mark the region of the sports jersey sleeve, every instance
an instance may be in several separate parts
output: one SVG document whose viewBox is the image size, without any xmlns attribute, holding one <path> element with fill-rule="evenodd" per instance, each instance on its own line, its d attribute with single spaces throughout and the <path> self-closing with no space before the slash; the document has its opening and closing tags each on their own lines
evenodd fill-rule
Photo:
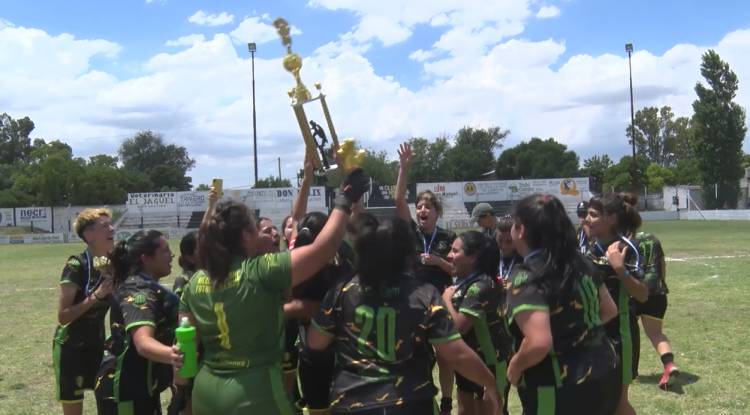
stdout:
<svg viewBox="0 0 750 415">
<path fill-rule="evenodd" d="M 291 254 L 289 250 L 287 252 L 268 254 L 252 259 L 256 262 L 256 266 L 252 268 L 253 272 L 257 272 L 257 279 L 265 286 L 274 290 L 283 291 L 290 287 L 291 283 Z"/>
<path fill-rule="evenodd" d="M 512 276 L 510 285 L 508 289 L 507 306 L 508 304 L 508 313 L 507 317 L 509 321 L 513 320 L 517 314 L 527 311 L 549 311 L 549 307 L 543 295 L 534 284 L 530 282 L 531 275 L 525 270 L 517 270 Z"/>
<path fill-rule="evenodd" d="M 180 294 L 174 293 L 179 296 L 179 302 L 178 313 L 193 313 L 189 305 L 190 303 L 191 291 L 189 282 L 182 287 Z"/>
<path fill-rule="evenodd" d="M 123 290 L 120 305 L 122 311 L 123 321 L 126 331 L 141 326 L 149 326 L 156 327 L 156 313 L 157 301 L 156 294 L 149 287 L 125 287 Z"/>
<path fill-rule="evenodd" d="M 79 288 L 83 288 L 84 282 L 84 267 L 79 258 L 71 256 L 67 261 L 61 275 L 60 284 L 73 284 L 79 287 Z"/>
<path fill-rule="evenodd" d="M 321 333 L 329 337 L 333 337 L 336 330 L 336 305 L 342 288 L 342 284 L 337 284 L 327 292 L 322 302 L 320 309 L 311 321 L 311 324 Z"/>
<path fill-rule="evenodd" d="M 638 247 L 638 243 L 633 241 L 629 241 L 636 249 L 629 249 L 626 255 L 625 267 L 632 277 L 642 281 L 644 280 L 644 265 L 643 261 L 644 259 L 640 253 L 640 249 Z"/>
<path fill-rule="evenodd" d="M 448 311 L 442 298 L 433 286 L 423 287 L 430 290 L 430 296 L 427 310 L 426 311 L 426 324 L 425 324 L 428 342 L 432 344 L 440 344 L 459 339 L 462 337 L 456 329 L 453 321 Z"/>
<path fill-rule="evenodd" d="M 472 284 L 468 288 L 462 302 L 459 307 L 458 312 L 476 318 L 481 318 L 487 315 L 494 303 L 491 298 L 492 294 L 491 286 L 485 281 L 480 280 Z"/>
<path fill-rule="evenodd" d="M 664 264 L 664 253 L 661 244 L 658 240 L 654 240 L 647 244 L 641 241 L 640 246 L 644 255 L 643 273 L 644 281 L 648 287 L 650 293 L 657 293 L 662 287 L 662 282 L 664 279 L 664 273 L 665 269 Z"/>
</svg>

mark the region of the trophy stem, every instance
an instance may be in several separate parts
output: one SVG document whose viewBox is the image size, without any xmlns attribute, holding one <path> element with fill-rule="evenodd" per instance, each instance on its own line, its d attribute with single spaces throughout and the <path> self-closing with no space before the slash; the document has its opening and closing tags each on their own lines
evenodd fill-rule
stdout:
<svg viewBox="0 0 750 415">
<path fill-rule="evenodd" d="M 329 130 L 335 150 L 339 148 L 339 143 L 337 135 L 328 108 L 327 103 L 325 99 L 325 95 L 320 91 L 319 96 L 323 111 Z"/>
<path fill-rule="evenodd" d="M 313 162 L 315 169 L 322 169 L 322 162 L 318 153 L 314 140 L 308 127 L 308 121 L 302 105 L 292 105 L 294 112 L 302 133 L 306 146 L 306 150 L 314 154 Z"/>
</svg>

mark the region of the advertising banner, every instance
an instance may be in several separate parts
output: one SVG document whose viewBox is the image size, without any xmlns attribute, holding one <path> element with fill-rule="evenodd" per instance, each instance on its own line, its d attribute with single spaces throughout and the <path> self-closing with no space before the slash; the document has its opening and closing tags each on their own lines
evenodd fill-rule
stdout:
<svg viewBox="0 0 750 415">
<path fill-rule="evenodd" d="M 0 208 L 0 227 L 6 227 L 13 226 L 14 220 L 13 209 L 11 208 Z"/>
<path fill-rule="evenodd" d="M 34 228 L 50 231 L 52 230 L 52 223 L 51 219 L 52 217 L 51 208 L 47 207 L 25 207 L 23 208 L 15 208 L 15 214 L 16 226 L 34 226 Z"/>
</svg>

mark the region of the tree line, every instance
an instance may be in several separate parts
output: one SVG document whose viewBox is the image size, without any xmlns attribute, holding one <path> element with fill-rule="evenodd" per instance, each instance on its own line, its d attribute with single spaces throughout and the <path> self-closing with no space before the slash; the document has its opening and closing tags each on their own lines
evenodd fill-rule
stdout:
<svg viewBox="0 0 750 415">
<path fill-rule="evenodd" d="M 453 136 L 441 136 L 431 140 L 423 137 L 413 137 L 408 140 L 415 155 L 409 174 L 409 182 L 427 182 L 589 176 L 593 192 L 652 189 L 656 191 L 666 185 L 699 184 L 704 187 L 704 201 L 707 208 L 732 208 L 738 206 L 739 180 L 750 163 L 750 157 L 741 150 L 746 130 L 744 109 L 734 102 L 738 86 L 737 76 L 714 51 L 709 50 L 702 57 L 701 72 L 707 84 L 697 83 L 692 117 L 676 117 L 669 106 L 641 108 L 636 112 L 632 132 L 629 122 L 625 129 L 626 136 L 636 144 L 635 183 L 631 178 L 632 156 L 624 156 L 616 162 L 606 154 L 590 156 L 581 162 L 578 154 L 552 137 L 545 139 L 534 137 L 515 146 L 503 149 L 510 132 L 497 126 L 486 128 L 463 127 Z M 27 117 L 16 120 L 3 113 L 0 117 L 0 206 L 122 204 L 128 192 L 184 191 L 192 188 L 192 179 L 186 174 L 195 164 L 184 147 L 166 143 L 160 134 L 150 131 L 142 131 L 123 141 L 116 156 L 101 154 L 84 159 L 74 156 L 71 146 L 58 140 L 30 139 L 35 124 Z M 395 184 L 398 163 L 385 152 L 367 149 L 363 167 L 379 184 Z M 271 176 L 259 180 L 256 188 L 292 186 L 289 180 Z M 336 186 L 342 178 L 335 172 L 327 177 L 318 177 L 315 184 Z M 198 184 L 195 190 L 208 190 L 207 184 Z"/>
</svg>

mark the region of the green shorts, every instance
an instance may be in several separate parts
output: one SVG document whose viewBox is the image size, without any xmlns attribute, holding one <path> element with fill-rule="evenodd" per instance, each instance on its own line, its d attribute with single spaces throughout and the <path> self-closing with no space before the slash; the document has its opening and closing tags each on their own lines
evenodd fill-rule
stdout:
<svg viewBox="0 0 750 415">
<path fill-rule="evenodd" d="M 225 374 L 214 371 L 204 365 L 200 370 L 195 379 L 192 397 L 193 415 L 213 415 L 217 414 L 234 415 L 253 413 L 268 415 L 294 415 L 293 406 L 287 397 L 282 379 L 282 374 L 280 366 L 235 371 Z"/>
</svg>

